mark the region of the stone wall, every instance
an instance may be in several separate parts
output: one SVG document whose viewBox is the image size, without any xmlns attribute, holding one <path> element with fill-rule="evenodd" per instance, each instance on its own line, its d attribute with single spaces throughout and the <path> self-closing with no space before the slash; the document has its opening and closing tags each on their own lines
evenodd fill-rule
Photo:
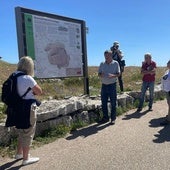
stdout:
<svg viewBox="0 0 170 170">
<path fill-rule="evenodd" d="M 97 118 L 98 118 L 99 115 L 95 112 L 101 109 L 101 100 L 99 95 L 98 97 L 94 96 L 89 97 L 87 96 L 83 96 L 79 97 L 72 97 L 62 100 L 55 100 L 43 101 L 40 107 L 38 108 L 37 113 L 37 120 L 36 135 L 38 135 L 45 130 L 49 128 L 55 127 L 57 125 L 61 123 L 66 125 L 69 126 L 78 120 L 81 120 L 82 122 L 89 123 L 93 120 Z M 126 92 L 120 95 L 118 94 L 117 106 L 124 107 L 126 107 L 133 104 L 135 100 L 139 99 L 140 92 Z M 8 128 L 4 127 L 4 123 L 0 123 L 0 144 L 9 142 L 11 138 L 11 136 L 16 136 L 15 128 Z M 156 86 L 155 89 L 155 99 L 161 99 L 165 96 L 160 87 L 161 86 Z M 146 101 L 148 98 L 148 92 L 146 95 Z"/>
</svg>

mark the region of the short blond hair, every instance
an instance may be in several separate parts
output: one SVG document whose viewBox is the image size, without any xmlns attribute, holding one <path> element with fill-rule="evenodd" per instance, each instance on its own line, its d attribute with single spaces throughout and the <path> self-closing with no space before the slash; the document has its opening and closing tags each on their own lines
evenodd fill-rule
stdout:
<svg viewBox="0 0 170 170">
<path fill-rule="evenodd" d="M 21 57 L 19 61 L 17 66 L 17 70 L 20 71 L 24 72 L 24 73 L 33 77 L 34 75 L 34 63 L 31 57 L 27 56 L 22 56 L 24 57 Z"/>
</svg>

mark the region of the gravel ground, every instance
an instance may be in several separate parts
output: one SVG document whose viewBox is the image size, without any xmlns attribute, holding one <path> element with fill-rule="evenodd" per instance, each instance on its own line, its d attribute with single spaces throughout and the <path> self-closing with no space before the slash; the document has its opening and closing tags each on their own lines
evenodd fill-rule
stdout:
<svg viewBox="0 0 170 170">
<path fill-rule="evenodd" d="M 31 150 L 31 155 L 40 157 L 40 161 L 37 163 L 25 166 L 21 166 L 22 160 L 16 162 L 14 159 L 4 158 L 0 158 L 0 170 L 6 170 L 4 169 L 13 170 L 87 170 L 156 170 L 165 170 L 170 169 L 170 126 L 161 127 L 159 124 L 164 118 L 167 112 L 167 107 L 166 100 L 165 100 L 154 103 L 152 112 L 147 112 L 146 107 L 140 113 L 136 113 L 135 110 L 131 110 L 124 115 L 117 118 L 115 125 L 106 124 L 102 125 L 94 124 L 79 130 L 71 134 L 64 138 L 57 140 L 54 142 L 35 149 L 36 150 Z"/>
</svg>

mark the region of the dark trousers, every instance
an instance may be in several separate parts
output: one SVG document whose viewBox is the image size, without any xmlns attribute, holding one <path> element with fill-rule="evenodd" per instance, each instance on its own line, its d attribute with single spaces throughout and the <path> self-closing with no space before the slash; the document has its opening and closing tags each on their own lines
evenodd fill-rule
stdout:
<svg viewBox="0 0 170 170">
<path fill-rule="evenodd" d="M 116 83 L 112 83 L 114 84 L 110 84 L 108 85 L 102 84 L 101 93 L 102 110 L 103 112 L 103 118 L 108 119 L 109 119 L 108 112 L 108 100 L 110 97 L 111 111 L 111 120 L 115 120 L 116 118 L 116 106 L 117 96 L 116 87 Z"/>
<path fill-rule="evenodd" d="M 123 86 L 122 73 L 121 74 L 118 78 L 120 89 L 123 93 L 123 91 L 124 90 Z"/>
</svg>

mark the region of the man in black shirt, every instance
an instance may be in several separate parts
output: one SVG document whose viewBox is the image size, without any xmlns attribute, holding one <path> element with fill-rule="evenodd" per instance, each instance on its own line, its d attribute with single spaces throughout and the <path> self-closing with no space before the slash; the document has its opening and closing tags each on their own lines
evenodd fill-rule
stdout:
<svg viewBox="0 0 170 170">
<path fill-rule="evenodd" d="M 119 77 L 118 78 L 120 89 L 121 92 L 125 91 L 124 90 L 123 85 L 122 74 L 124 70 L 125 62 L 125 60 L 122 60 L 123 56 L 123 54 L 121 50 L 119 50 L 119 42 L 115 41 L 113 44 L 113 45 L 110 49 L 112 52 L 112 58 L 117 61 L 118 61 L 120 67 L 121 73 Z"/>
</svg>

